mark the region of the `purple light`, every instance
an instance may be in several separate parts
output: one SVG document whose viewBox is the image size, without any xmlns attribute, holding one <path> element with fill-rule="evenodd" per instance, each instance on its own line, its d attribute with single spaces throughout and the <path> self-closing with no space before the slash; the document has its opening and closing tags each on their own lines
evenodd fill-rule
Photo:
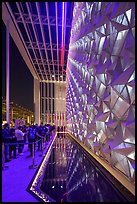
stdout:
<svg viewBox="0 0 137 204">
<path fill-rule="evenodd" d="M 63 61 L 64 55 L 64 42 L 65 34 L 64 30 L 65 20 L 65 2 L 62 2 L 62 37 L 61 50 L 61 66 L 63 67 L 64 62 L 63 64 L 64 59 Z"/>
<path fill-rule="evenodd" d="M 64 13 L 65 2 L 62 2 L 62 48 L 64 45 L 64 15 L 65 11 Z"/>
</svg>

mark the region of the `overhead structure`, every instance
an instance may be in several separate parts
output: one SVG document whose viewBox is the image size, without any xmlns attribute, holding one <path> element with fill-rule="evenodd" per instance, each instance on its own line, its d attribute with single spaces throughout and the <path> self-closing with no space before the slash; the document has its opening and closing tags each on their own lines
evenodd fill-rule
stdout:
<svg viewBox="0 0 137 204">
<path fill-rule="evenodd" d="M 6 26 L 8 21 L 10 22 L 10 33 L 14 41 L 22 55 L 32 74 L 34 78 L 40 80 L 40 82 L 66 81 L 66 69 L 68 53 L 70 36 L 72 16 L 73 10 L 73 2 L 2 2 L 2 18 Z"/>
<path fill-rule="evenodd" d="M 3 21 L 8 29 L 10 34 L 14 41 L 22 56 L 34 79 L 34 103 L 35 123 L 40 124 L 40 121 L 47 123 L 55 124 L 54 118 L 58 118 L 56 120 L 58 125 L 62 124 L 64 120 L 65 110 L 65 102 L 64 98 L 66 82 L 66 70 L 70 37 L 71 27 L 73 8 L 73 2 L 2 2 L 2 17 Z M 9 115 L 9 106 L 7 103 L 7 119 Z M 8 88 L 7 90 L 7 100 L 9 97 Z M 62 98 L 57 97 L 61 94 Z M 62 109 L 59 111 L 60 107 L 61 105 Z"/>
</svg>

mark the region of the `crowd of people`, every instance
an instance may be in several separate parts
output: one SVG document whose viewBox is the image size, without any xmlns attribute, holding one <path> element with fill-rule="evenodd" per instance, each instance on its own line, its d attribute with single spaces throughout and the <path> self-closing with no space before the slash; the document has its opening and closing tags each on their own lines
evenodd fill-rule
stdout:
<svg viewBox="0 0 137 204">
<path fill-rule="evenodd" d="M 32 156 L 33 150 L 32 146 L 34 143 L 34 150 L 35 152 L 37 146 L 37 151 L 42 151 L 42 142 L 49 142 L 50 140 L 51 133 L 54 129 L 55 131 L 55 126 L 51 126 L 50 124 L 45 124 L 45 125 L 41 122 L 42 123 L 38 126 L 37 124 L 28 126 L 24 125 L 22 126 L 14 127 L 10 128 L 9 124 L 7 123 L 3 125 L 2 134 L 2 143 L 4 162 L 12 161 L 11 160 L 12 158 L 16 159 L 17 158 L 17 154 L 19 155 L 23 155 L 24 144 L 28 144 L 28 147 L 30 151 L 30 155 Z"/>
</svg>

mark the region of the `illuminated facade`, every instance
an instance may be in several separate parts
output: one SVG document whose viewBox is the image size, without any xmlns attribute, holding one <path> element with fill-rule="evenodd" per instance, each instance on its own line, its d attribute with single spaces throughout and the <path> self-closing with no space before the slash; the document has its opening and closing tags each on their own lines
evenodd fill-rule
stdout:
<svg viewBox="0 0 137 204">
<path fill-rule="evenodd" d="M 6 91 L 7 111 L 7 121 L 9 121 L 9 100 L 10 96 L 9 89 L 10 84 L 9 80 L 10 66 L 10 51 L 9 47 L 10 43 L 10 36 L 12 37 L 14 42 L 19 50 L 24 60 L 34 79 L 34 114 L 35 122 L 39 125 L 41 121 L 47 123 L 58 125 L 63 125 L 65 122 L 65 111 L 66 113 L 65 101 L 66 89 L 65 91 L 64 84 L 66 88 L 66 69 L 68 54 L 70 35 L 72 18 L 73 8 L 73 2 L 34 2 L 26 2 L 25 4 L 20 2 L 2 2 L 2 19 L 6 27 L 6 41 L 7 45 L 6 50 L 6 61 L 8 62 L 6 66 Z"/>
<path fill-rule="evenodd" d="M 25 121 L 25 124 L 30 123 L 28 124 L 33 124 L 34 122 L 34 113 L 31 111 L 12 102 L 10 102 L 10 120 L 12 125 L 13 125 L 15 120 L 17 119 L 21 119 Z M 2 120 L 3 122 L 6 121 L 6 100 L 2 99 Z"/>
<path fill-rule="evenodd" d="M 67 95 L 66 99 L 67 107 L 67 128 L 77 139 L 83 142 L 90 150 L 112 166 L 113 168 L 118 170 L 132 182 L 134 182 L 135 176 L 135 2 L 75 2 L 74 7 L 68 58 L 67 71 Z"/>
<path fill-rule="evenodd" d="M 66 82 L 59 82 L 61 83 L 52 82 L 48 83 L 42 82 L 40 84 L 40 120 L 45 123 L 57 126 L 65 126 L 66 122 L 66 86 Z"/>
</svg>

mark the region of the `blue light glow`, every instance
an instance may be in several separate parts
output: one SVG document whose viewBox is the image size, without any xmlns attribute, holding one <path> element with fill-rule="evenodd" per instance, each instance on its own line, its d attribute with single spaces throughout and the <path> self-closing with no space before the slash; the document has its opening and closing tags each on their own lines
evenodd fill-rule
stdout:
<svg viewBox="0 0 137 204">
<path fill-rule="evenodd" d="M 64 45 L 64 14 L 65 14 L 64 10 L 65 6 L 65 2 L 62 2 L 62 48 Z"/>
</svg>

